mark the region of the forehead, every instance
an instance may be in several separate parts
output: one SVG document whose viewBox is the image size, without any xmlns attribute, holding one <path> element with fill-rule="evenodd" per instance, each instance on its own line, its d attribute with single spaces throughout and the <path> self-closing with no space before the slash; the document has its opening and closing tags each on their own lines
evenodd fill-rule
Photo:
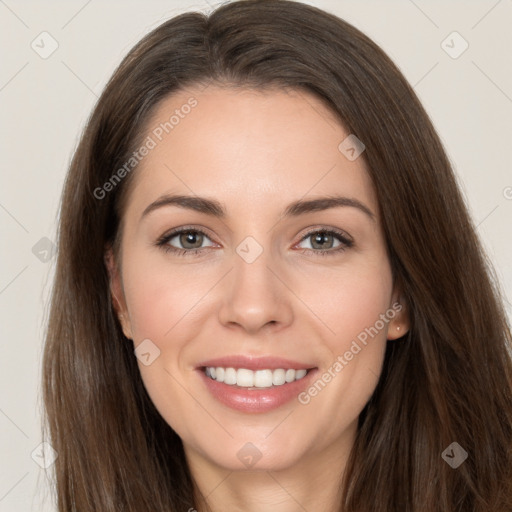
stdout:
<svg viewBox="0 0 512 512">
<path fill-rule="evenodd" d="M 259 212 L 282 208 L 283 204 L 308 196 L 332 194 L 338 193 L 364 200 L 375 211 L 376 199 L 363 157 L 350 161 L 338 147 L 350 134 L 328 108 L 314 95 L 295 90 L 256 90 L 210 86 L 205 89 L 192 88 L 175 93 L 161 102 L 147 124 L 146 135 L 149 149 L 137 168 L 128 209 L 142 211 L 149 202 L 162 194 L 174 192 L 218 198 L 239 213 L 241 209 Z"/>
</svg>

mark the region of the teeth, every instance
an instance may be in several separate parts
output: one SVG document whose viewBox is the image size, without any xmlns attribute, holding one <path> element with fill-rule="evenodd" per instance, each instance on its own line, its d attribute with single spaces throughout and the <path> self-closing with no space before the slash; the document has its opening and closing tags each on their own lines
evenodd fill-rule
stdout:
<svg viewBox="0 0 512 512">
<path fill-rule="evenodd" d="M 277 369 L 273 370 L 267 369 L 253 371 L 248 369 L 242 368 L 237 369 L 233 368 L 213 367 L 206 367 L 205 374 L 214 380 L 230 385 L 235 385 L 248 388 L 267 388 L 273 386 L 278 386 L 301 379 L 307 374 L 308 370 L 304 369 Z"/>
<path fill-rule="evenodd" d="M 235 385 L 237 381 L 236 369 L 232 368 L 226 368 L 225 371 L 224 379 L 224 383 L 231 385 Z"/>
</svg>

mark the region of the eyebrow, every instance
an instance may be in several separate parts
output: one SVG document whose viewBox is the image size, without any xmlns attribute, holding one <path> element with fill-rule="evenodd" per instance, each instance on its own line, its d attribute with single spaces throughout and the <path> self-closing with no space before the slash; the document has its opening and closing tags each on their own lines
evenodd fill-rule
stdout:
<svg viewBox="0 0 512 512">
<path fill-rule="evenodd" d="M 179 195 L 167 194 L 160 197 L 146 207 L 141 216 L 141 220 L 152 212 L 160 208 L 168 206 L 174 206 L 195 211 L 221 219 L 225 219 L 227 215 L 225 209 L 221 203 L 216 200 L 197 196 Z M 288 205 L 283 212 L 280 218 L 285 217 L 295 217 L 317 211 L 322 211 L 338 207 L 352 207 L 358 209 L 366 214 L 371 220 L 375 222 L 375 214 L 365 205 L 357 199 L 341 196 L 326 196 L 308 200 L 298 200 Z"/>
</svg>

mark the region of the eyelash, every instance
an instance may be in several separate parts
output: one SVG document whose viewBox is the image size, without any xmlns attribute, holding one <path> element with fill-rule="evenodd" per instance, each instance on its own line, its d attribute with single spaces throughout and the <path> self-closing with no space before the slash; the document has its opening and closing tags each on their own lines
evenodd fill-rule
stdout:
<svg viewBox="0 0 512 512">
<path fill-rule="evenodd" d="M 196 249 L 179 249 L 168 244 L 169 241 L 177 235 L 184 233 L 198 233 L 210 238 L 207 233 L 200 229 L 185 226 L 172 231 L 164 235 L 157 240 L 154 244 L 167 253 L 171 252 L 179 256 L 200 256 L 208 247 Z M 321 233 L 329 235 L 334 235 L 341 243 L 339 247 L 334 249 L 321 250 L 307 249 L 302 249 L 302 253 L 313 253 L 320 256 L 330 256 L 339 254 L 354 245 L 353 241 L 347 238 L 343 232 L 333 228 L 328 229 L 319 229 L 313 230 L 305 234 L 298 243 L 303 241 L 314 234 Z"/>
</svg>

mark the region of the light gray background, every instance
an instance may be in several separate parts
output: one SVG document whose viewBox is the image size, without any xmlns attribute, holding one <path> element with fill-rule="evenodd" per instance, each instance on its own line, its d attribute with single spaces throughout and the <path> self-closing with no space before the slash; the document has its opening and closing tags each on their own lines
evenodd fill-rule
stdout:
<svg viewBox="0 0 512 512">
<path fill-rule="evenodd" d="M 55 259 L 44 262 L 44 252 L 33 248 L 44 236 L 55 242 L 57 208 L 65 173 L 85 121 L 113 70 L 130 48 L 147 32 L 174 15 L 189 10 L 210 11 L 216 4 L 213 0 L 181 1 L 48 1 L 44 2 L 0 0 L 0 41 L 3 62 L 0 71 L 1 153 L 0 223 L 1 227 L 0 308 L 2 336 L 0 415 L 0 511 L 53 511 L 44 472 L 31 456 L 40 461 L 40 368 L 45 318 Z M 318 0 L 306 2 L 337 14 L 367 34 L 387 52 L 414 87 L 436 127 L 458 175 L 474 219 L 507 297 L 512 297 L 512 279 L 510 223 L 512 216 L 512 173 L 511 169 L 512 117 L 512 22 L 512 0 L 452 1 L 403 0 L 383 1 Z M 51 48 L 48 36 L 38 36 L 45 30 L 58 42 L 58 49 L 45 60 L 31 47 L 32 42 L 42 50 Z M 470 46 L 455 60 L 442 48 L 449 45 L 453 54 L 462 48 L 460 40 L 449 35 L 456 30 Z"/>
</svg>

